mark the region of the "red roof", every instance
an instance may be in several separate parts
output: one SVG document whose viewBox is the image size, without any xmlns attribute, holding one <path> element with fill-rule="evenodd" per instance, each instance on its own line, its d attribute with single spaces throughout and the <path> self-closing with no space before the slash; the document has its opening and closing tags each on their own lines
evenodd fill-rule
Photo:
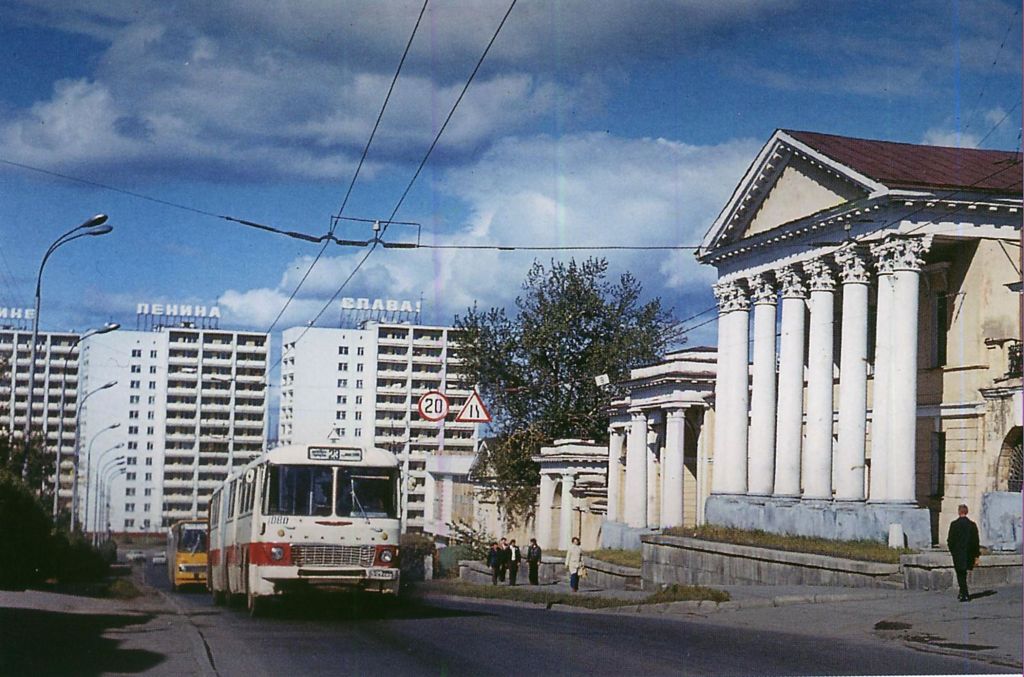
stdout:
<svg viewBox="0 0 1024 677">
<path fill-rule="evenodd" d="M 861 139 L 813 132 L 782 130 L 787 134 L 836 161 L 890 188 L 918 189 L 922 188 L 966 190 L 1007 194 L 1017 196 L 1022 195 L 1022 175 L 1021 154 L 1009 151 L 953 148 Z"/>
</svg>

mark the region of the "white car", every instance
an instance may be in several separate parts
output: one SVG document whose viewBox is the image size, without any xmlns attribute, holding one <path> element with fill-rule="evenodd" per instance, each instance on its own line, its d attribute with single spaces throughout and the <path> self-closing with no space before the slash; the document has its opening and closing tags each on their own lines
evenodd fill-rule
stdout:
<svg viewBox="0 0 1024 677">
<path fill-rule="evenodd" d="M 136 549 L 132 549 L 127 551 L 125 557 L 126 561 L 130 563 L 139 562 L 145 562 L 145 553 L 141 550 Z"/>
<path fill-rule="evenodd" d="M 152 555 L 151 560 L 152 565 L 162 564 L 167 564 L 167 559 L 166 554 L 162 552 L 159 552 Z"/>
</svg>

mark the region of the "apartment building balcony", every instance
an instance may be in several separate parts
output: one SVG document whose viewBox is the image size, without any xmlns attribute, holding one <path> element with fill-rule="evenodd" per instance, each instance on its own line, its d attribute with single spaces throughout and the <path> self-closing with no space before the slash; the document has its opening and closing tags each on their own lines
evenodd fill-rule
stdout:
<svg viewBox="0 0 1024 677">
<path fill-rule="evenodd" d="M 378 346 L 407 346 L 409 342 L 408 337 L 402 336 L 385 335 L 378 338 Z"/>
<path fill-rule="evenodd" d="M 167 479 L 165 478 L 163 482 L 164 496 L 167 497 L 168 493 L 176 489 L 190 490 L 193 485 L 193 481 L 192 478 L 187 479 Z"/>
</svg>

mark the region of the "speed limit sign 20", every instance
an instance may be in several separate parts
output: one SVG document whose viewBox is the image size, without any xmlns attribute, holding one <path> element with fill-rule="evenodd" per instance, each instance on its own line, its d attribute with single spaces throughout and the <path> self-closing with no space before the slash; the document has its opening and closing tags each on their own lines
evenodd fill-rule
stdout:
<svg viewBox="0 0 1024 677">
<path fill-rule="evenodd" d="M 429 391 L 420 397 L 418 403 L 418 410 L 421 418 L 430 421 L 439 421 L 445 418 L 449 412 L 449 403 L 445 395 L 438 391 Z"/>
</svg>

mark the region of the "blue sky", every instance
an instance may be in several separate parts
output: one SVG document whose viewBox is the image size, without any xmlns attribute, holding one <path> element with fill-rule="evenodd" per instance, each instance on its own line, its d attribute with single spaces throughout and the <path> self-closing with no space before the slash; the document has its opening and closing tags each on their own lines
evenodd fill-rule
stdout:
<svg viewBox="0 0 1024 677">
<path fill-rule="evenodd" d="M 225 326 L 267 330 L 319 247 L 170 206 L 16 167 L 16 163 L 104 184 L 200 210 L 320 235 L 341 202 L 422 2 L 162 2 L 158 0 L 0 1 L 0 47 L 4 68 L 0 103 L 0 306 L 29 306 L 39 259 L 54 238 L 96 212 L 108 212 L 114 233 L 62 247 L 46 267 L 41 323 L 45 329 L 87 329 L 112 319 L 133 327 L 137 301 L 219 304 Z M 777 127 L 909 142 L 973 146 L 1017 148 L 1021 114 L 1021 18 L 1014 2 L 864 2 L 520 1 L 397 218 L 420 222 L 426 242 L 517 245 L 697 244 L 759 148 Z M 388 216 L 507 6 L 504 1 L 432 1 L 344 214 L 368 218 Z M 445 323 L 476 300 L 483 306 L 510 304 L 534 256 L 530 253 L 377 249 L 342 295 L 423 299 L 425 321 Z M 715 273 L 685 252 L 608 252 L 612 271 L 631 271 L 682 318 L 713 305 L 709 284 Z M 337 289 L 365 250 L 330 247 L 277 328 L 307 324 Z M 345 223 L 337 234 L 359 240 L 370 236 L 366 224 Z M 693 332 L 692 344 L 713 342 L 714 324 Z M 395 227 L 387 236 L 398 240 L 412 233 Z M 320 324 L 337 321 L 333 307 Z"/>
</svg>

